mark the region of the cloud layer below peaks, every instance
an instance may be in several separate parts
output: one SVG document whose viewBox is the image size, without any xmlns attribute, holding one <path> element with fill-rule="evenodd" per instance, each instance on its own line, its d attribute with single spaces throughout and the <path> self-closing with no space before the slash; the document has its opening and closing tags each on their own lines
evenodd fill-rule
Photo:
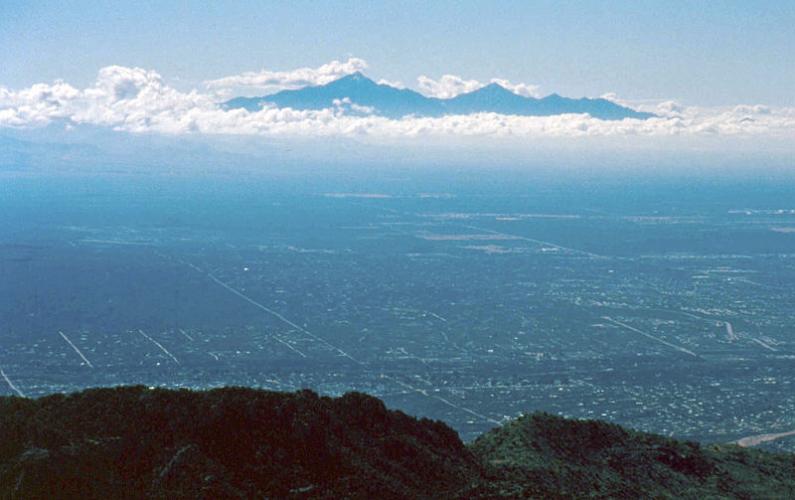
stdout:
<svg viewBox="0 0 795 500">
<path fill-rule="evenodd" d="M 795 140 L 795 108 L 777 108 L 743 105 L 721 108 L 683 106 L 671 101 L 640 107 L 657 114 L 657 118 L 642 120 L 603 121 L 584 115 L 563 115 L 540 117 L 514 116 L 486 113 L 428 118 L 408 117 L 392 119 L 377 116 L 354 102 L 343 100 L 324 110 L 300 110 L 266 107 L 253 113 L 242 109 L 226 110 L 219 105 L 219 93 L 226 89 L 243 87 L 274 90 L 324 84 L 367 67 L 366 61 L 353 58 L 343 62 L 334 61 L 316 68 L 303 68 L 286 72 L 266 71 L 254 72 L 207 81 L 205 89 L 182 91 L 167 84 L 161 75 L 151 70 L 119 66 L 102 67 L 93 85 L 80 89 L 62 81 L 36 84 L 24 89 L 14 90 L 0 86 L 0 127 L 29 128 L 61 122 L 68 126 L 87 124 L 136 133 L 257 135 L 319 137 L 343 136 L 367 139 L 473 137 L 523 139 L 538 137 L 662 137 L 681 136 L 704 137 L 743 136 Z M 418 80 L 418 89 L 429 96 L 448 97 L 480 88 L 485 83 L 444 74 L 438 81 L 422 75 Z M 537 86 L 494 79 L 498 83 L 520 95 L 538 96 Z M 614 95 L 605 97 L 618 101 Z"/>
</svg>

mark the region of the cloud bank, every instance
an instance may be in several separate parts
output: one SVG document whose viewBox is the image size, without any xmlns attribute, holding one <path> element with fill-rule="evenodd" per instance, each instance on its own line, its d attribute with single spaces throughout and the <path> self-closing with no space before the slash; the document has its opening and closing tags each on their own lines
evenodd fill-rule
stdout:
<svg viewBox="0 0 795 500">
<path fill-rule="evenodd" d="M 357 58 L 351 58 L 343 62 L 335 60 L 316 68 L 305 67 L 289 71 L 271 71 L 264 69 L 258 72 L 247 72 L 242 74 L 206 81 L 206 86 L 210 89 L 242 89 L 246 88 L 263 91 L 276 91 L 286 89 L 293 89 L 311 85 L 323 85 L 347 75 L 364 70 L 368 67 L 367 61 Z"/>
<path fill-rule="evenodd" d="M 330 137 L 340 136 L 375 141 L 381 140 L 427 138 L 501 138 L 522 143 L 537 138 L 615 137 L 624 138 L 649 137 L 738 137 L 782 139 L 786 142 L 795 139 L 795 108 L 777 108 L 743 105 L 725 108 L 705 108 L 686 106 L 670 101 L 642 108 L 660 116 L 646 120 L 601 121 L 586 115 L 563 115 L 543 117 L 510 116 L 490 113 L 432 118 L 407 117 L 402 119 L 390 119 L 368 114 L 354 103 L 341 101 L 325 110 L 301 110 L 269 108 L 251 112 L 242 109 L 226 110 L 219 106 L 213 89 L 181 91 L 166 84 L 160 74 L 151 70 L 118 66 L 100 69 L 96 81 L 89 87 L 80 89 L 61 81 L 14 90 L 0 86 L 0 127 L 29 128 L 61 123 L 66 126 L 95 125 L 133 133 L 257 135 L 264 136 Z M 351 59 L 343 63 L 335 61 L 315 69 L 301 69 L 291 72 L 266 72 L 252 73 L 249 81 L 254 85 L 269 85 L 274 82 L 284 85 L 321 84 L 366 66 L 363 60 Z M 420 86 L 424 91 L 443 96 L 473 88 L 482 83 L 445 74 L 439 81 L 421 77 Z M 515 86 L 513 91 L 530 93 L 537 91 L 531 86 Z M 219 79 L 208 85 L 217 88 Z"/>
</svg>

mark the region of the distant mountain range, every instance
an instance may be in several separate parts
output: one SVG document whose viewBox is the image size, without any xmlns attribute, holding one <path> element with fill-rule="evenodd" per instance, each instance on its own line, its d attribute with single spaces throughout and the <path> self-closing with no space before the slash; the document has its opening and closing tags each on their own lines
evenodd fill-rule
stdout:
<svg viewBox="0 0 795 500">
<path fill-rule="evenodd" d="M 377 83 L 358 72 L 323 85 L 306 87 L 294 90 L 287 90 L 261 97 L 238 97 L 223 103 L 227 109 L 242 109 L 256 111 L 267 105 L 303 110 L 323 109 L 332 107 L 335 101 L 348 99 L 352 104 L 369 108 L 374 114 L 391 118 L 398 118 L 411 115 L 421 117 L 437 117 L 447 115 L 464 115 L 483 112 L 491 112 L 508 115 L 533 116 L 548 116 L 574 113 L 585 114 L 604 120 L 621 120 L 626 118 L 647 119 L 656 116 L 650 113 L 637 111 L 602 98 L 593 99 L 587 98 L 573 99 L 554 94 L 539 98 L 521 96 L 495 83 L 490 84 L 471 92 L 447 99 L 428 97 L 409 89 L 403 89 Z"/>
</svg>

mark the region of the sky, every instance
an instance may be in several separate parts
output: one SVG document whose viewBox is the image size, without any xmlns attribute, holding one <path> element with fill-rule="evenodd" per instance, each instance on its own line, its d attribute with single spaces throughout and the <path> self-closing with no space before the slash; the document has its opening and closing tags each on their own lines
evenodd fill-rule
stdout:
<svg viewBox="0 0 795 500">
<path fill-rule="evenodd" d="M 687 104 L 708 106 L 738 103 L 795 106 L 795 1 L 624 1 L 410 2 L 270 2 L 138 1 L 134 2 L 5 0 L 0 3 L 0 84 L 13 88 L 60 79 L 83 86 L 95 79 L 98 68 L 111 65 L 133 66 L 156 70 L 169 79 L 182 79 L 189 84 L 262 68 L 284 70 L 358 56 L 368 62 L 373 77 L 410 83 L 422 74 L 437 78 L 446 72 L 479 81 L 497 77 L 539 85 L 543 90 L 578 97 L 615 93 L 627 99 L 675 99 Z"/>
<path fill-rule="evenodd" d="M 709 2 L 657 1 L 349 2 L 157 1 L 116 2 L 4 0 L 0 2 L 0 131 L 61 125 L 65 127 L 96 126 L 132 133 L 347 137 L 383 141 L 432 137 L 479 138 L 520 141 L 542 138 L 610 137 L 632 145 L 657 138 L 686 137 L 690 148 L 734 146 L 795 150 L 795 113 L 795 1 L 735 1 Z M 541 96 L 555 92 L 569 97 L 602 97 L 658 115 L 656 119 L 604 122 L 585 115 L 521 117 L 487 114 L 460 117 L 387 119 L 375 116 L 354 116 L 342 108 L 313 111 L 266 109 L 255 112 L 221 110 L 219 102 L 236 95 L 254 95 L 311 84 L 322 84 L 360 69 L 377 81 L 413 88 L 430 96 L 449 97 L 496 81 L 520 95 Z"/>
</svg>

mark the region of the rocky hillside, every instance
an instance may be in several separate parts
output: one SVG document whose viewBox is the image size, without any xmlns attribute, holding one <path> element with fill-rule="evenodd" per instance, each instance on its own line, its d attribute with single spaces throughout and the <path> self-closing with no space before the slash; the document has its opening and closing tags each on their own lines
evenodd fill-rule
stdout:
<svg viewBox="0 0 795 500">
<path fill-rule="evenodd" d="M 529 415 L 486 434 L 467 447 L 447 425 L 389 410 L 378 399 L 354 392 L 333 400 L 311 392 L 277 393 L 250 389 L 230 388 L 199 392 L 130 387 L 90 390 L 66 396 L 58 395 L 38 399 L 0 398 L 0 498 L 337 498 L 342 497 L 365 498 L 624 497 L 763 498 L 795 496 L 795 457 L 725 446 L 702 446 L 634 432 L 601 422 L 572 421 L 544 414 Z"/>
</svg>

